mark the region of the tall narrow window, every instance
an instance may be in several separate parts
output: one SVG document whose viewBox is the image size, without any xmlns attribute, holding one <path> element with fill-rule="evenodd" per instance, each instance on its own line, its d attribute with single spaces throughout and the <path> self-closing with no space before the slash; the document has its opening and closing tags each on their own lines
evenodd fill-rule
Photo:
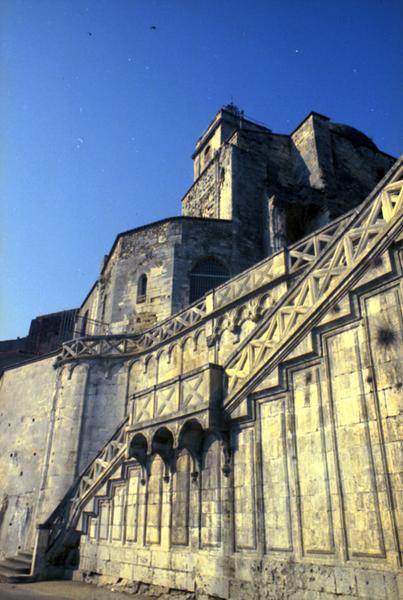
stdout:
<svg viewBox="0 0 403 600">
<path fill-rule="evenodd" d="M 145 301 L 146 300 L 147 288 L 147 276 L 143 273 L 138 280 L 137 291 L 137 303 L 140 303 Z"/>
<path fill-rule="evenodd" d="M 225 266 L 215 258 L 206 258 L 199 261 L 192 270 L 190 274 L 190 296 L 189 298 L 191 303 L 198 299 L 211 289 L 220 285 L 229 279 L 229 273 Z"/>
<path fill-rule="evenodd" d="M 81 324 L 81 329 L 80 334 L 81 336 L 85 336 L 87 332 L 87 325 L 89 314 L 89 310 L 87 310 L 83 316 L 80 318 L 82 319 Z"/>
<path fill-rule="evenodd" d="M 108 295 L 106 293 L 103 298 L 102 305 L 101 316 L 101 320 L 103 324 L 105 320 L 105 318 L 106 307 Z"/>
</svg>

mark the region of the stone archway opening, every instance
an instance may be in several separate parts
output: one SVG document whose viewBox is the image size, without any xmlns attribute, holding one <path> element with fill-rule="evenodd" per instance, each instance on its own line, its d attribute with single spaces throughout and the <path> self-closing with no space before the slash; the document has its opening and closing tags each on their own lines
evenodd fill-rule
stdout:
<svg viewBox="0 0 403 600">
<path fill-rule="evenodd" d="M 160 455 L 164 462 L 168 463 L 171 455 L 174 443 L 173 433 L 166 427 L 162 427 L 157 430 L 153 437 L 152 442 L 152 452 Z"/>
<path fill-rule="evenodd" d="M 147 440 L 143 434 L 137 433 L 133 438 L 130 444 L 129 451 L 129 458 L 135 458 L 141 465 L 145 465 L 147 454 L 148 448 L 148 444 Z"/>
<path fill-rule="evenodd" d="M 191 419 L 184 424 L 180 432 L 178 446 L 178 450 L 187 449 L 194 458 L 200 459 L 202 451 L 204 436 L 205 432 L 199 422 L 195 419 Z"/>
</svg>

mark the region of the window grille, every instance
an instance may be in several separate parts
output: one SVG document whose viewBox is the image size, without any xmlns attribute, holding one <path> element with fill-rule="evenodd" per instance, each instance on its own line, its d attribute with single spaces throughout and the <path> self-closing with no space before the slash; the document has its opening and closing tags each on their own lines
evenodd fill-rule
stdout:
<svg viewBox="0 0 403 600">
<path fill-rule="evenodd" d="M 147 276 L 143 273 L 138 280 L 137 293 L 137 301 L 138 303 L 143 302 L 146 300 L 147 288 Z"/>
<path fill-rule="evenodd" d="M 215 258 L 207 258 L 198 262 L 192 270 L 190 274 L 190 303 L 195 301 L 206 293 L 211 289 L 220 285 L 229 279 L 229 273 L 225 266 Z"/>
</svg>

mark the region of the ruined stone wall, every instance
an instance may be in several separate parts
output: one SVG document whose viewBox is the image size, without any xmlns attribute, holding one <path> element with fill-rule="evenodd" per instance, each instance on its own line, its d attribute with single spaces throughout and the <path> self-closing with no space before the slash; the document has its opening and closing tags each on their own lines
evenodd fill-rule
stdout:
<svg viewBox="0 0 403 600">
<path fill-rule="evenodd" d="M 24 337 L 11 340 L 0 341 L 0 371 L 6 367 L 27 361 L 38 356 L 48 354 L 57 350 L 61 347 L 63 342 L 72 338 L 74 334 L 75 316 L 78 309 L 73 309 L 39 316 L 32 320 L 28 335 Z"/>
</svg>

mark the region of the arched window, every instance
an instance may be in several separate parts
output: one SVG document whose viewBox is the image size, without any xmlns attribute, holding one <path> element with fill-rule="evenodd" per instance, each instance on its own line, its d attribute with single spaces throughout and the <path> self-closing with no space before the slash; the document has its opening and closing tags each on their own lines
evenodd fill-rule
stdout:
<svg viewBox="0 0 403 600">
<path fill-rule="evenodd" d="M 206 258 L 199 261 L 192 270 L 190 274 L 190 304 L 202 296 L 211 289 L 220 285 L 229 279 L 229 273 L 225 266 L 215 258 Z"/>
<path fill-rule="evenodd" d="M 147 276 L 143 273 L 138 280 L 137 291 L 137 303 L 143 302 L 146 300 L 147 288 Z"/>
<path fill-rule="evenodd" d="M 210 145 L 208 145 L 204 152 L 204 162 L 205 166 L 210 160 L 211 158 L 211 149 Z"/>
</svg>

